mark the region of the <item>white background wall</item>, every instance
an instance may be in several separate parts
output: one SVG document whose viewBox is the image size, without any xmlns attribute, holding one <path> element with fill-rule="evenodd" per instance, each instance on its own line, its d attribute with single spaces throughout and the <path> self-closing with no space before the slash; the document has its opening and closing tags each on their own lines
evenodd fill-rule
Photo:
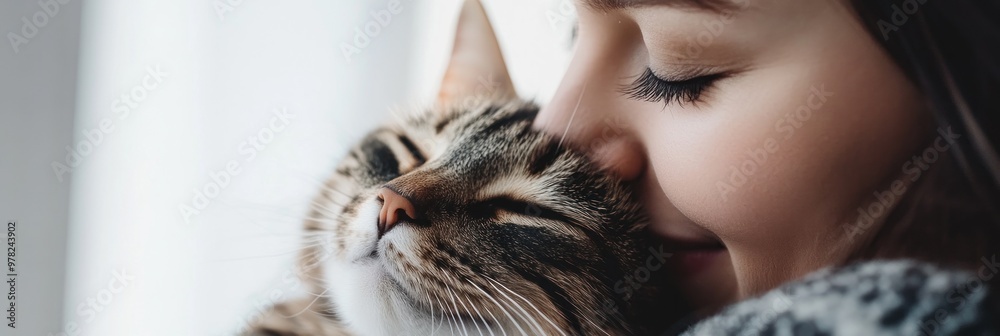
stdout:
<svg viewBox="0 0 1000 336">
<path fill-rule="evenodd" d="M 291 267 L 299 241 L 299 224 L 319 184 L 342 154 L 364 132 L 389 116 L 390 108 L 405 109 L 433 98 L 449 52 L 459 1 L 401 0 L 402 11 L 348 61 L 341 46 L 354 40 L 357 31 L 374 20 L 368 13 L 385 9 L 389 1 L 325 1 L 195 0 L 161 1 L 97 0 L 84 3 L 73 145 L 87 139 L 81 135 L 99 130 L 102 122 L 114 127 L 72 173 L 69 218 L 68 270 L 62 322 L 47 323 L 45 332 L 61 332 L 58 328 L 77 327 L 86 335 L 230 335 L 270 297 L 288 297 L 300 294 L 281 279 Z M 485 0 L 518 90 L 524 96 L 543 102 L 552 94 L 568 61 L 571 20 L 567 1 Z M 178 208 L 191 205 L 198 191 L 209 191 L 208 205 L 187 219 Z M 215 195 L 213 178 L 231 164 L 240 168 Z M 268 140 L 252 159 L 241 143 L 260 134 Z M 275 110 L 286 110 L 293 115 L 286 126 L 279 120 L 270 126 Z M 123 94 L 143 96 L 124 116 Z M 221 16 L 214 6 L 232 4 Z"/>
<path fill-rule="evenodd" d="M 53 16 L 43 13 L 38 17 L 41 27 L 27 28 L 28 36 L 24 36 L 22 17 L 30 21 L 41 9 L 36 1 L 0 1 L 0 91 L 0 217 L 3 227 L 3 265 L 7 266 L 7 221 L 16 220 L 16 329 L 7 328 L 9 286 L 5 283 L 1 288 L 0 305 L 3 314 L 0 335 L 43 335 L 50 330 L 57 330 L 62 319 L 63 287 L 65 277 L 66 235 L 70 186 L 69 177 L 60 182 L 53 173 L 51 162 L 64 160 L 67 145 L 71 145 L 76 91 L 80 4 L 74 1 L 62 6 Z M 10 43 L 9 33 L 25 39 L 26 43 Z M 4 266 L 3 276 L 10 270 Z"/>
</svg>

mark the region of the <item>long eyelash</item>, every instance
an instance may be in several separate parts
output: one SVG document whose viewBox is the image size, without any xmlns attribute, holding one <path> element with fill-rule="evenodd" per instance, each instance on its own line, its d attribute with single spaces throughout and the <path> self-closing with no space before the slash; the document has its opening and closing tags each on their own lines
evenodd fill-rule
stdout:
<svg viewBox="0 0 1000 336">
<path fill-rule="evenodd" d="M 622 93 L 627 95 L 633 99 L 654 102 L 662 101 L 665 105 L 675 102 L 682 105 L 685 103 L 694 103 L 698 102 L 704 92 L 711 87 L 716 80 L 723 78 L 725 74 L 716 74 L 698 77 L 693 78 L 681 81 L 669 81 L 658 78 L 650 69 L 646 69 L 635 81 L 623 89 Z"/>
</svg>

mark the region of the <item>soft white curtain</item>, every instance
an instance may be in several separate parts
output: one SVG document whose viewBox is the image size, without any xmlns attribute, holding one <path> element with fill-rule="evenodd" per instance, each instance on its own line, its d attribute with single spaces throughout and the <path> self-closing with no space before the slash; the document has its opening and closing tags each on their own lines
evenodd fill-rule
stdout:
<svg viewBox="0 0 1000 336">
<path fill-rule="evenodd" d="M 335 1 L 186 0 L 168 1 L 94 0 L 84 3 L 76 129 L 77 141 L 91 141 L 94 149 L 81 154 L 72 172 L 69 260 L 64 329 L 59 331 L 68 335 L 223 335 L 235 333 L 258 309 L 277 299 L 303 294 L 287 276 L 299 242 L 299 224 L 320 182 L 352 142 L 389 115 L 392 108 L 402 109 L 431 99 L 447 59 L 459 0 L 418 2 L 413 0 Z M 568 1 L 486 1 L 485 5 L 493 19 L 517 87 L 524 96 L 543 101 L 554 89 L 568 60 L 572 15 Z"/>
</svg>

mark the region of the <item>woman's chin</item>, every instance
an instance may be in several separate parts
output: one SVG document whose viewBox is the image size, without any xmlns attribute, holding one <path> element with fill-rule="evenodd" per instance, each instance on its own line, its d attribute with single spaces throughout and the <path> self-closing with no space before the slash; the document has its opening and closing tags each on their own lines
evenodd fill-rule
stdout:
<svg viewBox="0 0 1000 336">
<path fill-rule="evenodd" d="M 678 251 L 668 258 L 667 269 L 674 274 L 682 296 L 686 299 L 700 312 L 705 312 L 717 309 L 736 301 L 738 297 L 738 289 L 734 271 L 728 250 L 723 249 L 706 249 L 702 250 Z"/>
</svg>

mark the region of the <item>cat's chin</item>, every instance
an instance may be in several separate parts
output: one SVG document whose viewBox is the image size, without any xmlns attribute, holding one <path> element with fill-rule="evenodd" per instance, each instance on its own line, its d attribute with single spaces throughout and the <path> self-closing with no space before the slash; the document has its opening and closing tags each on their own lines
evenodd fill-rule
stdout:
<svg viewBox="0 0 1000 336">
<path fill-rule="evenodd" d="M 424 327 L 420 322 L 424 320 L 418 312 L 411 311 L 412 299 L 407 295 L 398 281 L 389 273 L 384 256 L 380 252 L 380 244 L 383 248 L 387 241 L 401 233 L 395 232 L 379 239 L 376 223 L 381 205 L 372 199 L 359 206 L 355 217 L 347 223 L 345 230 L 341 231 L 343 242 L 333 239 L 331 248 L 337 252 L 334 257 L 326 261 L 323 270 L 329 296 L 343 322 L 359 335 L 399 335 L 410 330 L 431 330 L 429 320 Z"/>
<path fill-rule="evenodd" d="M 388 336 L 407 335 L 449 335 L 462 334 L 462 328 L 471 331 L 477 329 L 477 323 L 453 316 L 442 317 L 440 311 L 431 312 L 416 308 L 420 306 L 417 302 L 388 270 L 382 258 L 371 258 L 360 262 L 352 263 L 328 270 L 327 275 L 330 296 L 337 313 L 345 326 L 358 335 L 384 335 Z"/>
<path fill-rule="evenodd" d="M 374 200 L 359 206 L 356 217 L 349 222 L 345 232 L 348 237 L 335 257 L 326 262 L 323 269 L 327 290 L 337 314 L 349 328 L 358 335 L 446 335 L 463 334 L 463 328 L 472 334 L 477 328 L 483 328 L 483 322 L 470 321 L 465 317 L 447 315 L 442 319 L 440 308 L 433 312 L 424 308 L 430 299 L 426 297 L 417 297 L 406 287 L 419 282 L 395 270 L 394 261 L 387 253 L 408 253 L 413 247 L 414 230 L 407 227 L 399 227 L 378 238 L 376 222 L 380 207 Z M 440 302 L 431 304 L 437 307 L 450 302 Z"/>
</svg>

